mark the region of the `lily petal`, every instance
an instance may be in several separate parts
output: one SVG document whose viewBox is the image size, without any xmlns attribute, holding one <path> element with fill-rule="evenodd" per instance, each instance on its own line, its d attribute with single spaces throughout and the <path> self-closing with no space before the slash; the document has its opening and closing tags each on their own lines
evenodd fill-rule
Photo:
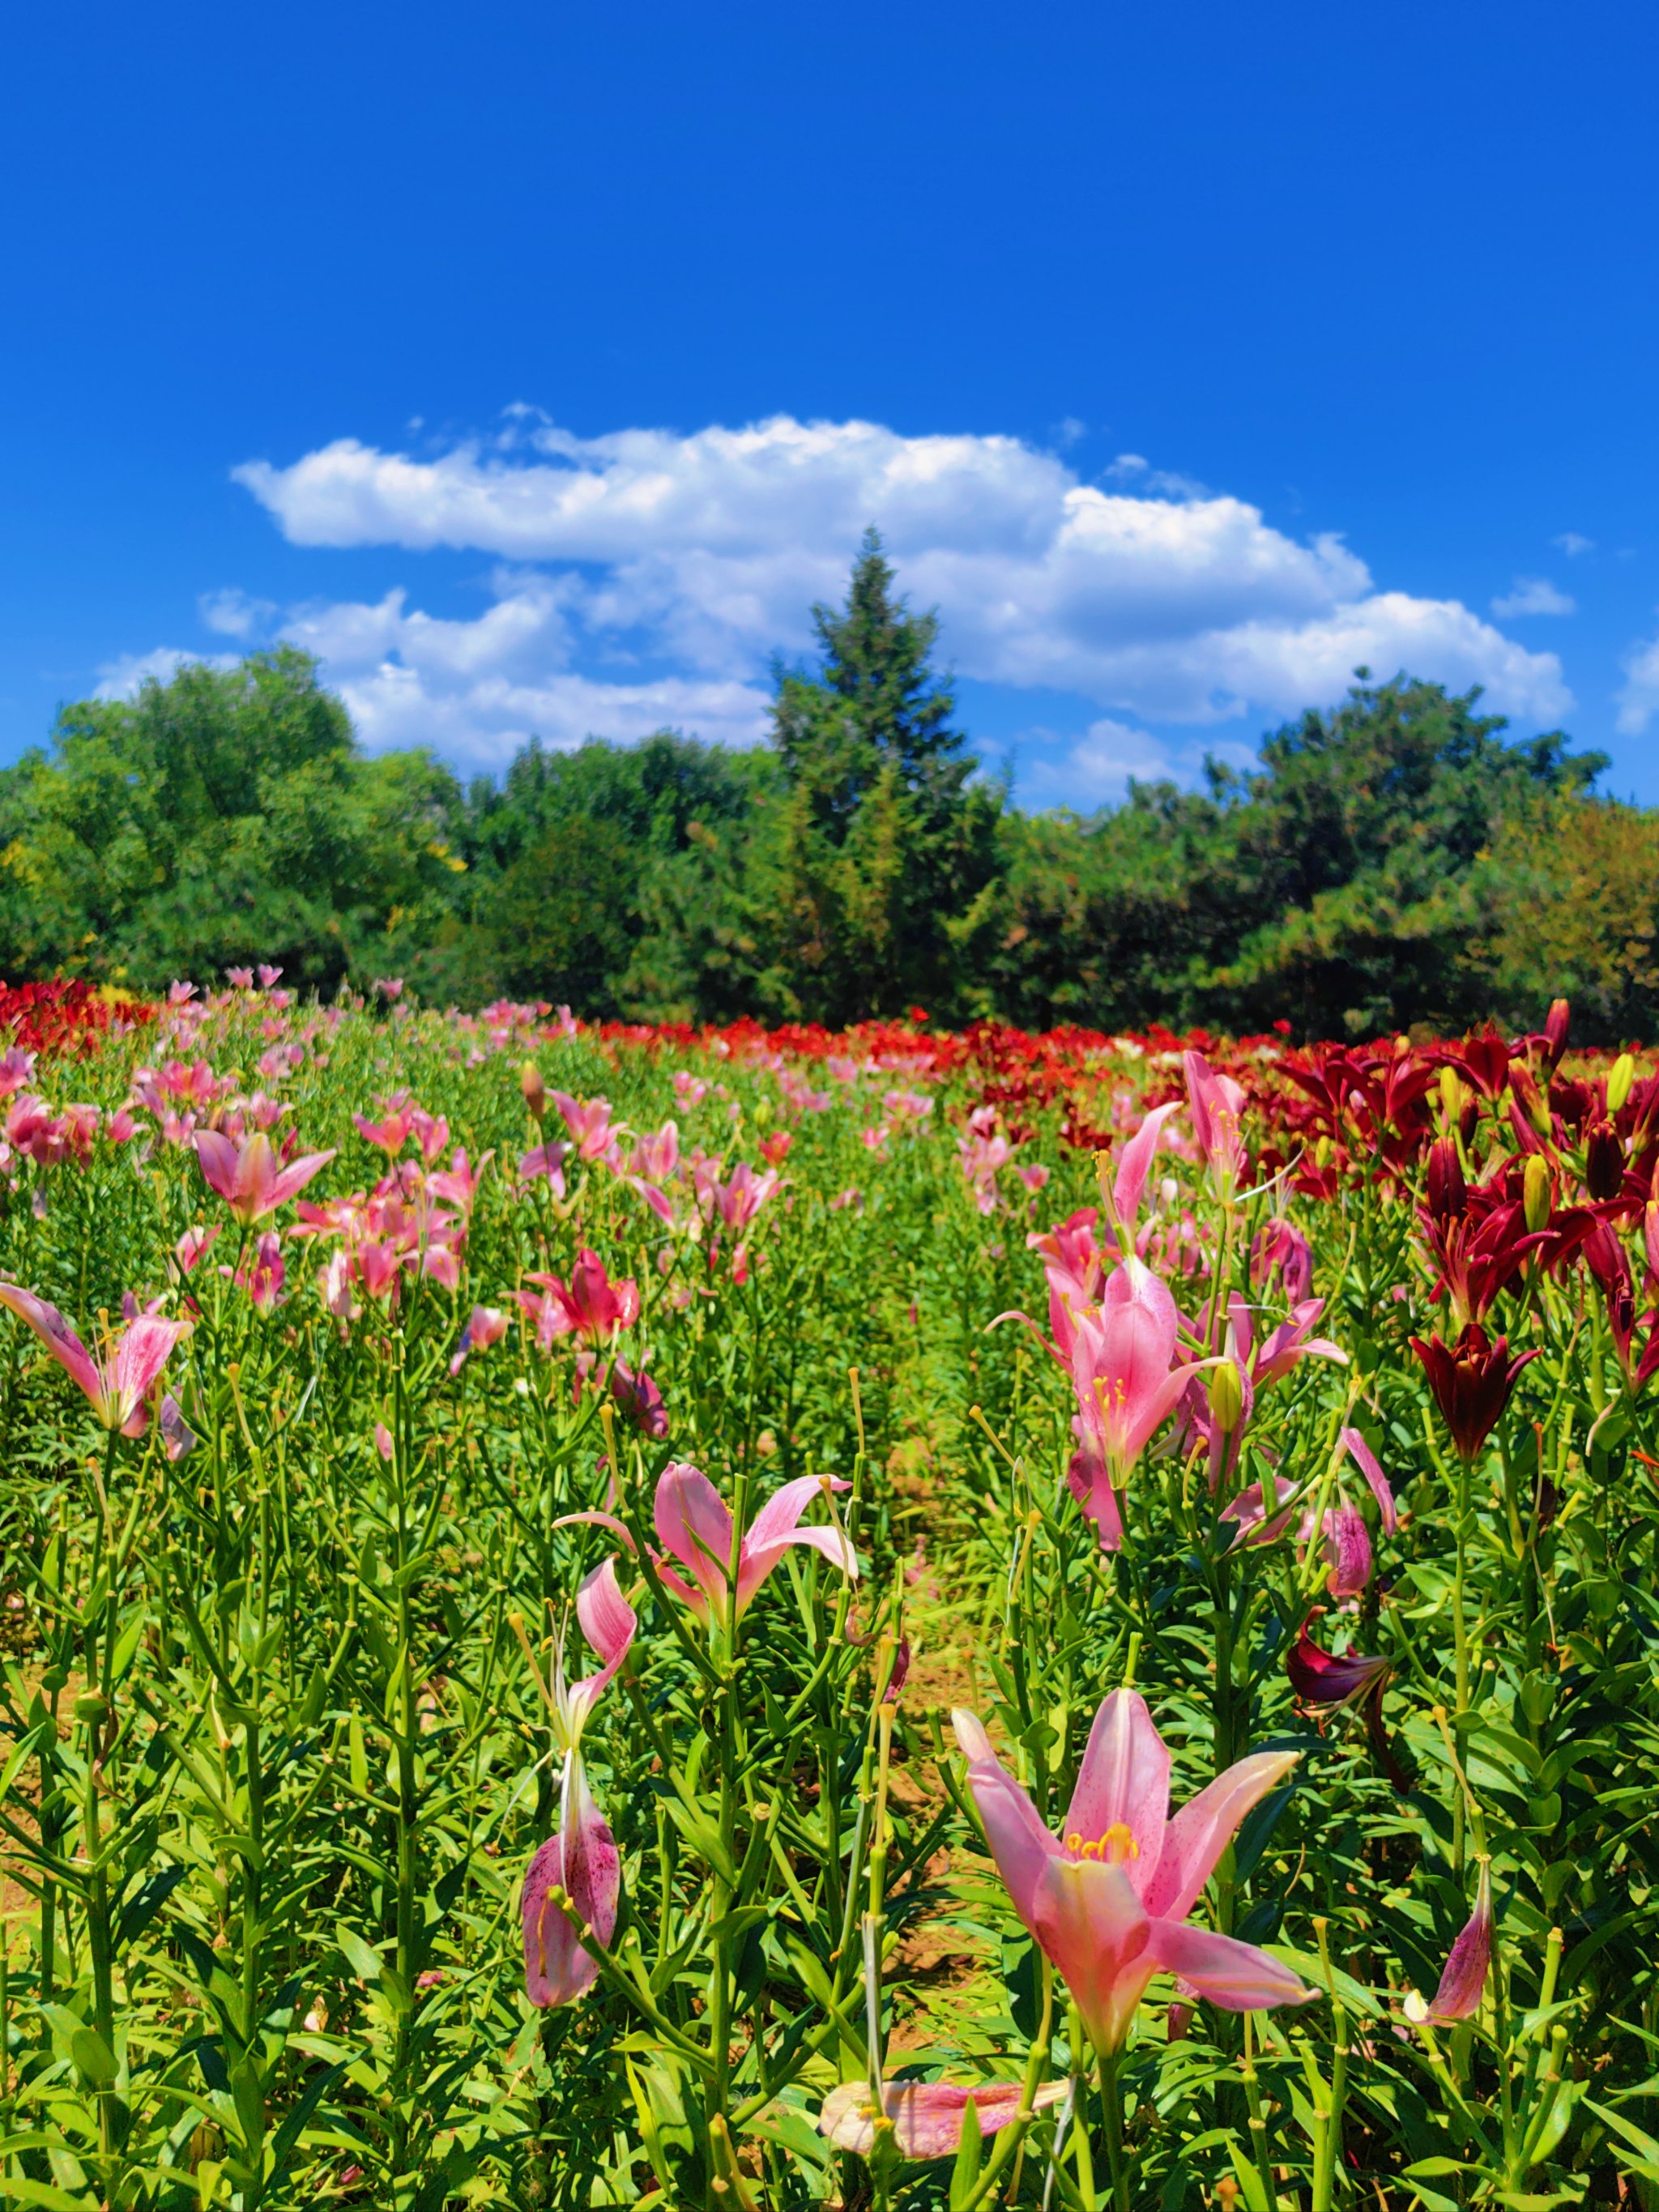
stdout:
<svg viewBox="0 0 1659 2212">
<path fill-rule="evenodd" d="M 1155 1877 L 1164 1843 L 1168 1812 L 1170 1756 L 1158 1731 L 1144 1698 L 1133 1689 L 1119 1688 L 1103 1701 L 1091 1728 L 1066 1822 L 1066 1833 L 1076 1833 L 1085 1842 L 1096 1842 L 1114 1828 L 1127 1829 L 1134 1846 L 1124 1867 L 1136 1893 L 1144 1897 Z"/>
<path fill-rule="evenodd" d="M 1160 1965 L 1192 1984 L 1204 1998 L 1226 2010 L 1244 2011 L 1308 2002 L 1319 1993 L 1304 1985 L 1291 1971 L 1257 1947 L 1175 1920 L 1160 1920 L 1154 1926 L 1152 1945 Z"/>
<path fill-rule="evenodd" d="M 1247 1814 L 1292 1771 L 1300 1755 L 1293 1752 L 1263 1752 L 1235 1763 L 1181 1808 L 1167 1828 L 1155 1877 L 1141 1891 L 1149 1912 L 1159 1919 L 1183 1919 L 1203 1891 L 1220 1856 Z"/>
<path fill-rule="evenodd" d="M 902 2157 L 917 2160 L 955 2155 L 959 2144 L 963 2110 L 974 2106 L 982 2136 L 990 2135 L 1018 2118 L 1024 2093 L 1020 2083 L 976 2086 L 969 2088 L 952 2084 L 905 2081 L 883 2084 L 882 2111 L 893 2127 L 894 2139 Z M 817 2118 L 817 2130 L 837 2147 L 867 2157 L 875 2142 L 874 2109 L 867 2083 L 847 2083 L 832 2091 Z M 1040 2084 L 1033 2100 L 1033 2111 L 1048 2109 L 1063 2100 L 1068 2086 L 1065 2080 Z"/>
</svg>

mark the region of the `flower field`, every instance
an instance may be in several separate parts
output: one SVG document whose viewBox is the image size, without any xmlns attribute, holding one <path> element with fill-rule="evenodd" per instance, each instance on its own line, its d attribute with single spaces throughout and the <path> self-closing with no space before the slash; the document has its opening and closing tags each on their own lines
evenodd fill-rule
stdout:
<svg viewBox="0 0 1659 2212">
<path fill-rule="evenodd" d="M 542 1006 L 436 1015 L 384 984 L 372 1006 L 300 1004 L 269 969 L 143 1007 L 68 986 L 0 996 L 0 2202 L 39 2208 L 861 2207 L 1269 2208 L 1659 2205 L 1659 1433 L 1650 1384 L 1659 1363 L 1659 1078 L 1640 1057 L 1573 1054 L 1560 1002 L 1534 1036 L 1292 1048 L 1287 1039 L 933 1030 L 925 1016 L 849 1032 L 590 1029 Z"/>
</svg>

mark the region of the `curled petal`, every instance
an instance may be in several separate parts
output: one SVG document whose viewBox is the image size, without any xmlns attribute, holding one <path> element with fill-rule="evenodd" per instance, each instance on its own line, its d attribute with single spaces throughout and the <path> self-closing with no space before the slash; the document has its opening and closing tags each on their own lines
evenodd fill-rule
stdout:
<svg viewBox="0 0 1659 2212">
<path fill-rule="evenodd" d="M 1373 1450 L 1359 1430 L 1350 1426 L 1341 1430 L 1340 1442 L 1359 1468 L 1377 1504 L 1384 1532 L 1391 1535 L 1396 1532 L 1398 1522 L 1397 1511 L 1392 1489 Z"/>
<path fill-rule="evenodd" d="M 654 1495 L 653 1515 L 657 1534 L 667 1552 L 684 1566 L 707 1598 L 724 1597 L 733 1549 L 733 1526 L 730 1511 L 708 1479 L 692 1464 L 672 1462 L 659 1477 Z"/>
</svg>

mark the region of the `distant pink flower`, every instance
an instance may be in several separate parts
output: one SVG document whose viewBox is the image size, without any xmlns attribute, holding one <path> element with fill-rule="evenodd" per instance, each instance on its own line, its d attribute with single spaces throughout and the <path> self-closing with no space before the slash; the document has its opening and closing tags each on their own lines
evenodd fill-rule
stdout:
<svg viewBox="0 0 1659 2212">
<path fill-rule="evenodd" d="M 383 1462 L 390 1463 L 394 1456 L 394 1439 L 389 1428 L 383 1422 L 376 1422 L 374 1430 L 374 1438 L 376 1449 Z"/>
<path fill-rule="evenodd" d="M 168 1004 L 177 1006 L 186 1004 L 196 996 L 196 987 L 193 982 L 174 980 L 170 986 L 168 994 Z"/>
<path fill-rule="evenodd" d="M 0 1098 L 9 1097 L 33 1080 L 36 1054 L 12 1045 L 0 1054 Z"/>
<path fill-rule="evenodd" d="M 258 966 L 258 975 L 260 988 L 269 991 L 281 978 L 284 971 L 282 967 L 262 963 Z"/>
<path fill-rule="evenodd" d="M 188 1454 L 199 1440 L 185 1420 L 176 1399 L 170 1393 L 161 1398 L 157 1419 L 166 1455 L 170 1462 L 176 1462 Z"/>
<path fill-rule="evenodd" d="M 563 1163 L 572 1149 L 567 1143 L 561 1140 L 546 1143 L 525 1153 L 519 1161 L 519 1176 L 526 1183 L 544 1177 L 549 1182 L 556 1198 L 562 1200 L 566 1194 L 566 1183 L 563 1173 Z"/>
<path fill-rule="evenodd" d="M 1246 1161 L 1242 1133 L 1242 1119 L 1247 1103 L 1242 1087 L 1230 1077 L 1217 1074 L 1201 1053 L 1188 1050 L 1183 1055 L 1194 1131 L 1218 1194 L 1226 1200 L 1235 1193 Z"/>
<path fill-rule="evenodd" d="M 562 1091 L 555 1091 L 549 1095 L 563 1119 L 580 1158 L 586 1162 L 603 1158 L 614 1149 L 619 1132 L 611 1125 L 611 1107 L 609 1100 L 599 1098 L 580 1103 Z"/>
<path fill-rule="evenodd" d="M 1294 1753 L 1260 1753 L 1235 1764 L 1193 1799 L 1172 1821 L 1168 1815 L 1170 1756 L 1138 1692 L 1122 1688 L 1109 1696 L 1097 1711 L 1061 1834 L 1048 1831 L 1029 1796 L 1001 1767 L 981 1721 L 963 1711 L 952 1716 L 957 1737 L 969 1760 L 968 1781 L 1000 1876 L 1020 1920 L 1062 1976 L 1098 2051 L 1115 2052 L 1126 2040 L 1137 2008 L 1155 1973 L 1171 1972 L 1224 2009 L 1252 2010 L 1307 2002 L 1313 1995 L 1288 1968 L 1254 1946 L 1187 1923 L 1188 1917 L 1245 1814 L 1292 1770 Z"/>
<path fill-rule="evenodd" d="M 388 1004 L 394 1003 L 402 997 L 405 984 L 402 978 L 375 978 L 372 987 Z"/>
<path fill-rule="evenodd" d="M 351 1118 L 360 1133 L 368 1143 L 395 1158 L 403 1149 L 413 1127 L 416 1109 L 405 1104 L 386 1109 L 380 1121 L 374 1121 L 360 1113 L 354 1112 Z"/>
<path fill-rule="evenodd" d="M 655 1185 L 662 1185 L 676 1172 L 679 1159 L 679 1133 L 677 1123 L 671 1119 L 658 1131 L 637 1140 L 630 1164 L 633 1176 Z"/>
<path fill-rule="evenodd" d="M 269 1314 L 285 1301 L 284 1287 L 286 1269 L 279 1237 L 272 1231 L 260 1237 L 252 1252 L 245 1255 L 234 1274 L 237 1285 L 246 1291 L 256 1310 Z"/>
<path fill-rule="evenodd" d="M 216 1131 L 200 1130 L 196 1133 L 196 1147 L 205 1181 L 226 1202 L 235 1218 L 245 1224 L 258 1222 L 297 1195 L 336 1155 L 333 1150 L 303 1157 L 281 1170 L 270 1139 L 261 1131 L 245 1139 L 240 1148 L 228 1137 Z"/>
<path fill-rule="evenodd" d="M 0 1282 L 0 1301 L 27 1325 L 88 1397 L 101 1425 L 133 1437 L 143 1433 L 149 1422 L 147 1400 L 176 1343 L 186 1330 L 187 1323 L 145 1314 L 135 1318 L 110 1344 L 102 1359 L 95 1359 L 58 1309 L 20 1286 Z"/>
<path fill-rule="evenodd" d="M 815 1548 L 851 1580 L 860 1572 L 851 1542 L 838 1526 L 800 1528 L 800 1516 L 826 1491 L 847 1491 L 848 1483 L 827 1475 L 801 1477 L 782 1486 L 764 1501 L 739 1543 L 729 1509 L 706 1475 L 688 1462 L 671 1462 L 657 1480 L 653 1521 L 665 1552 L 655 1559 L 660 1580 L 702 1620 L 726 1620 L 731 1608 L 731 1571 L 734 1546 L 737 1551 L 736 1615 L 738 1620 L 792 1546 Z M 591 1522 L 612 1528 L 632 1550 L 632 1533 L 611 1513 L 586 1512 L 567 1516 L 573 1522 Z M 683 1573 L 666 1565 L 671 1557 Z"/>
<path fill-rule="evenodd" d="M 253 972 L 251 967 L 228 966 L 224 970 L 227 978 L 234 989 L 250 992 L 253 986 Z"/>
<path fill-rule="evenodd" d="M 536 1323 L 538 1341 L 545 1351 L 557 1337 L 571 1334 L 596 1348 L 603 1348 L 638 1318 L 640 1302 L 637 1284 L 630 1277 L 613 1285 L 599 1255 L 585 1248 L 580 1251 L 568 1284 L 560 1277 L 535 1273 L 526 1279 L 543 1286 L 540 1297 L 526 1291 L 513 1293 L 516 1301 Z"/>
<path fill-rule="evenodd" d="M 182 1273 L 191 1273 L 222 1232 L 220 1227 L 216 1225 L 208 1229 L 193 1228 L 184 1232 L 177 1241 L 173 1249 L 173 1256 Z"/>
<path fill-rule="evenodd" d="M 1312 1288 L 1312 1251 L 1304 1231 L 1282 1217 L 1273 1216 L 1264 1225 L 1253 1240 L 1250 1255 L 1250 1279 L 1257 1288 L 1265 1286 L 1276 1269 L 1279 1273 L 1285 1297 L 1293 1306 L 1308 1298 Z"/>
<path fill-rule="evenodd" d="M 462 1334 L 458 1349 L 450 1364 L 450 1375 L 457 1375 L 471 1352 L 483 1350 L 504 1335 L 508 1326 L 508 1318 L 502 1310 L 476 1305 Z"/>
<path fill-rule="evenodd" d="M 660 1389 L 642 1369 L 636 1374 L 619 1358 L 612 1365 L 610 1386 L 613 1398 L 629 1422 L 643 1434 L 659 1441 L 668 1434 L 669 1422 Z"/>
</svg>

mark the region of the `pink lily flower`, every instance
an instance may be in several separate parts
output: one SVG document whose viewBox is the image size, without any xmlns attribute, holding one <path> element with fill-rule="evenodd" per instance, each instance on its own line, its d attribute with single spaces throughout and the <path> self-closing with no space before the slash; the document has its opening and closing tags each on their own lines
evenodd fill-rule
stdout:
<svg viewBox="0 0 1659 2212">
<path fill-rule="evenodd" d="M 988 2136 L 1018 2118 L 1024 2092 L 1020 2083 L 962 2086 L 940 2082 L 896 2081 L 883 2084 L 881 2106 L 902 2157 L 915 2161 L 955 2155 L 959 2146 L 963 2112 L 972 2107 L 982 2136 Z M 817 2123 L 817 2130 L 836 2147 L 868 2158 L 875 2142 L 874 2109 L 867 2083 L 843 2083 L 826 2098 Z M 1040 2084 L 1032 2100 L 1034 2112 L 1048 2109 L 1064 2100 L 1069 2085 L 1065 2080 Z"/>
<path fill-rule="evenodd" d="M 140 1314 L 112 1341 L 102 1359 L 95 1359 L 58 1309 L 21 1287 L 0 1282 L 0 1301 L 31 1328 L 57 1361 L 84 1392 L 102 1426 L 130 1437 L 142 1436 L 149 1420 L 147 1400 L 176 1343 L 187 1329 L 186 1322 Z"/>
<path fill-rule="evenodd" d="M 1134 1236 L 1151 1170 L 1161 1139 L 1164 1124 L 1180 1108 L 1178 1099 L 1150 1109 L 1122 1151 L 1114 1181 L 1108 1189 L 1103 1178 L 1103 1193 L 1107 1197 L 1109 1215 L 1125 1251 L 1133 1249 Z"/>
<path fill-rule="evenodd" d="M 234 989 L 250 992 L 253 987 L 253 972 L 251 967 L 228 966 L 224 970 L 227 978 Z"/>
<path fill-rule="evenodd" d="M 638 1140 L 630 1164 L 633 1176 L 655 1185 L 662 1185 L 674 1174 L 679 1160 L 679 1134 L 677 1123 L 671 1119 L 658 1131 Z"/>
<path fill-rule="evenodd" d="M 203 1174 L 209 1185 L 225 1200 L 234 1217 L 246 1224 L 258 1221 L 293 1198 L 336 1156 L 333 1150 L 303 1157 L 281 1170 L 269 1137 L 258 1131 L 238 1147 L 230 1138 L 216 1131 L 198 1130 L 195 1141 Z"/>
<path fill-rule="evenodd" d="M 1453 1943 L 1434 1998 L 1426 2007 L 1414 1991 L 1406 1998 L 1405 2009 L 1407 2019 L 1419 2025 L 1447 2026 L 1471 2018 L 1478 2012 L 1490 1968 L 1494 1930 L 1489 1859 L 1480 1860 L 1475 1908 L 1470 1919 Z"/>
<path fill-rule="evenodd" d="M 462 1334 L 458 1349 L 450 1364 L 449 1371 L 452 1376 L 457 1375 L 471 1352 L 483 1350 L 504 1335 L 508 1326 L 508 1317 L 500 1310 L 476 1305 Z"/>
<path fill-rule="evenodd" d="M 521 1156 L 519 1164 L 519 1175 L 521 1181 L 527 1182 L 544 1178 L 548 1181 L 556 1199 L 563 1200 L 567 1188 L 562 1165 L 572 1148 L 561 1139 L 534 1147 Z"/>
<path fill-rule="evenodd" d="M 640 1310 L 639 1288 L 632 1278 L 612 1284 L 599 1255 L 585 1247 L 579 1253 L 568 1285 L 560 1277 L 535 1273 L 527 1279 L 544 1286 L 540 1297 L 529 1291 L 514 1292 L 514 1299 L 536 1322 L 538 1342 L 545 1351 L 559 1335 L 574 1334 L 596 1348 L 602 1348 L 637 1319 Z"/>
<path fill-rule="evenodd" d="M 279 981 L 284 971 L 281 966 L 261 963 L 258 966 L 258 975 L 260 988 L 268 991 Z"/>
<path fill-rule="evenodd" d="M 1247 1101 L 1242 1088 L 1231 1078 L 1215 1073 L 1202 1054 L 1189 1050 L 1182 1054 L 1194 1133 L 1218 1195 L 1225 1200 L 1235 1193 L 1246 1158 L 1240 1127 Z"/>
<path fill-rule="evenodd" d="M 730 1607 L 730 1575 L 736 1532 L 730 1510 L 708 1478 L 690 1462 L 670 1462 L 658 1480 L 653 1502 L 653 1522 L 665 1553 L 653 1556 L 659 1577 L 701 1621 L 726 1621 Z M 736 1618 L 740 1617 L 792 1545 L 816 1549 L 851 1581 L 858 1578 L 858 1560 L 849 1540 L 838 1526 L 799 1528 L 802 1512 L 825 1490 L 844 1491 L 851 1486 L 835 1477 L 808 1475 L 783 1485 L 763 1503 L 737 1547 Z M 635 1538 L 623 1523 L 610 1513 L 589 1511 L 565 1516 L 570 1522 L 589 1522 L 611 1528 L 632 1550 Z M 670 1556 L 685 1571 L 684 1576 L 665 1563 Z"/>
<path fill-rule="evenodd" d="M 493 1148 L 485 1150 L 474 1170 L 465 1147 L 457 1147 L 452 1155 L 450 1168 L 432 1172 L 427 1178 L 427 1188 L 433 1195 L 457 1206 L 470 1218 L 484 1173 L 493 1158 Z"/>
<path fill-rule="evenodd" d="M 670 1424 L 661 1393 L 654 1381 L 641 1369 L 636 1373 L 618 1358 L 612 1365 L 610 1385 L 612 1396 L 628 1420 L 643 1434 L 659 1441 L 666 1437 Z"/>
<path fill-rule="evenodd" d="M 521 1891 L 520 1912 L 527 1993 L 532 2004 L 544 2008 L 574 2002 L 597 1978 L 598 1963 L 579 1942 L 579 1926 L 589 1929 L 606 1946 L 615 1930 L 621 1866 L 613 1836 L 590 1792 L 580 1750 L 582 1730 L 597 1699 L 616 1674 L 633 1640 L 638 1621 L 616 1580 L 615 1560 L 608 1559 L 582 1583 L 576 1601 L 577 1617 L 587 1641 L 604 1663 L 599 1672 L 567 1686 L 560 1654 L 550 1701 L 556 1736 L 563 1752 L 559 1829 L 532 1856 Z M 568 1912 L 552 1901 L 556 1889 L 569 1899 Z"/>
<path fill-rule="evenodd" d="M 1073 1335 L 1071 1367 L 1079 1413 L 1073 1424 L 1080 1449 L 1073 1460 L 1067 1481 L 1109 1551 L 1121 1542 L 1121 1516 L 1116 1498 L 1158 1425 L 1170 1415 L 1188 1384 L 1212 1358 L 1172 1366 L 1178 1343 L 1179 1315 L 1168 1288 L 1132 1254 L 1108 1278 L 1097 1308 L 1070 1314 Z"/>
<path fill-rule="evenodd" d="M 618 1133 L 611 1127 L 611 1105 L 604 1097 L 580 1103 L 568 1094 L 556 1091 L 550 1094 L 563 1119 L 580 1158 L 586 1162 L 603 1158 L 614 1149 Z"/>
<path fill-rule="evenodd" d="M 413 1127 L 416 1109 L 406 1103 L 387 1109 L 381 1121 L 376 1122 L 355 1111 L 352 1117 L 355 1125 L 367 1141 L 394 1158 L 402 1150 Z"/>
<path fill-rule="evenodd" d="M 284 1289 L 286 1268 L 279 1238 L 274 1231 L 260 1236 L 253 1253 L 245 1255 L 235 1273 L 235 1283 L 246 1291 L 256 1310 L 267 1314 L 286 1301 Z M 223 1268 L 221 1272 L 228 1276 L 231 1271 Z"/>
<path fill-rule="evenodd" d="M 1126 2042 L 1136 2008 L 1155 1974 L 1171 1972 L 1222 2008 L 1244 2011 L 1307 2002 L 1314 1996 L 1290 1970 L 1255 1946 L 1188 1923 L 1188 1918 L 1243 1817 L 1297 1763 L 1294 1753 L 1261 1753 L 1237 1763 L 1188 1803 L 1172 1821 L 1168 1816 L 1170 1756 L 1138 1692 L 1121 1688 L 1103 1700 L 1092 1728 L 1062 1835 L 1048 1831 L 1030 1797 L 1002 1768 L 981 1721 L 964 1711 L 952 1715 L 957 1739 L 969 1760 L 968 1780 L 999 1872 L 1018 1917 L 1065 1980 L 1097 2051 L 1110 2054 Z"/>
</svg>

